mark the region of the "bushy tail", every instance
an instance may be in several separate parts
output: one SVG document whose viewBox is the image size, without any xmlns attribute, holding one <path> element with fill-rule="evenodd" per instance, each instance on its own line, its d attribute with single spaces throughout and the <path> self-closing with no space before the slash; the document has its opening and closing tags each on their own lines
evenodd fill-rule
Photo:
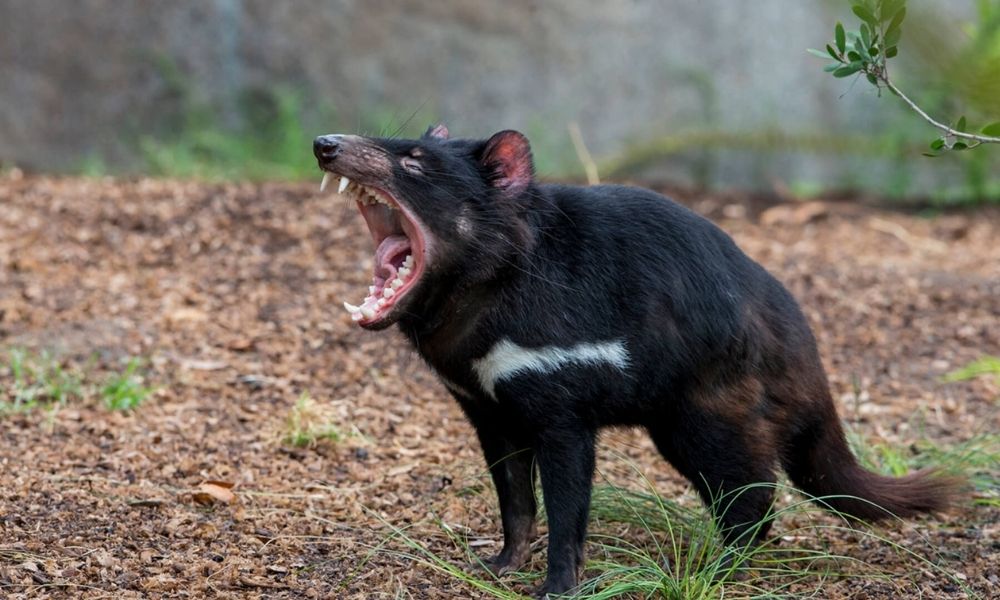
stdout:
<svg viewBox="0 0 1000 600">
<path fill-rule="evenodd" d="M 796 436 L 786 450 L 785 467 L 792 481 L 802 490 L 817 498 L 825 507 L 864 521 L 873 521 L 893 516 L 904 517 L 945 509 L 954 499 L 964 483 L 960 478 L 945 475 L 936 469 L 925 469 L 897 478 L 882 476 L 864 469 L 850 451 L 835 411 L 831 410 L 821 419 L 816 421 L 814 426 Z"/>
</svg>

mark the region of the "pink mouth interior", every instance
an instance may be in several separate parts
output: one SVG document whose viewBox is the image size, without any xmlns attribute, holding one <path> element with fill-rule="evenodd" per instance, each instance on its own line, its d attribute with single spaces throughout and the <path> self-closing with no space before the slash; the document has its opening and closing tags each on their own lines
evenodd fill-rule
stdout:
<svg viewBox="0 0 1000 600">
<path fill-rule="evenodd" d="M 377 288 L 384 287 L 385 282 L 394 279 L 406 256 L 411 253 L 412 248 L 409 239 L 404 235 L 388 235 L 377 245 L 375 257 L 374 282 Z"/>
<path fill-rule="evenodd" d="M 372 290 L 364 303 L 375 309 L 374 317 L 361 319 L 361 324 L 369 324 L 381 320 L 412 287 L 422 273 L 424 266 L 423 261 L 424 243 L 423 236 L 418 226 L 414 224 L 407 211 L 396 203 L 394 208 L 381 203 L 369 204 L 358 202 L 358 207 L 366 221 L 376 246 Z M 413 260 L 408 277 L 400 277 L 404 281 L 403 285 L 395 289 L 391 298 L 385 298 L 383 292 L 399 274 L 407 255 L 411 255 Z M 383 306 L 375 307 L 369 299 L 384 299 Z"/>
</svg>

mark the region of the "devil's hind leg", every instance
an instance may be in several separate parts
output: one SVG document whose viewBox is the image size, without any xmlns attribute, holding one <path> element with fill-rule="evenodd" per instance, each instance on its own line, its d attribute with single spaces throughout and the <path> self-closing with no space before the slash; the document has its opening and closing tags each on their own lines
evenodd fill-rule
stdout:
<svg viewBox="0 0 1000 600">
<path fill-rule="evenodd" d="M 679 409 L 662 423 L 647 427 L 658 449 L 671 464 L 693 484 L 714 515 L 727 545 L 739 547 L 752 546 L 763 540 L 770 528 L 770 513 L 774 495 L 776 452 L 771 425 L 762 414 L 757 386 L 743 384 L 716 391 L 712 398 L 703 398 L 680 403 Z"/>
</svg>

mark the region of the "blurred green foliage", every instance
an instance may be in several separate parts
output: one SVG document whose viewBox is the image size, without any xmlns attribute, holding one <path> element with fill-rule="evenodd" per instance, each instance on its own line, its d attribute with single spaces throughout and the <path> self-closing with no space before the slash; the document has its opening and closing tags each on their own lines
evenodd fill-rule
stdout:
<svg viewBox="0 0 1000 600">
<path fill-rule="evenodd" d="M 951 54 L 945 57 L 944 65 L 947 70 L 941 73 L 942 83 L 955 99 L 968 107 L 974 114 L 989 118 L 1000 118 L 1000 0 L 977 0 L 977 20 L 966 25 L 964 29 L 969 38 L 967 43 L 952 43 Z"/>
<path fill-rule="evenodd" d="M 312 151 L 312 140 L 317 134 L 335 131 L 359 131 L 370 135 L 415 136 L 423 132 L 428 120 L 421 107 L 419 120 L 383 106 L 370 107 L 362 113 L 359 122 L 348 125 L 339 122 L 332 107 L 321 102 L 308 101 L 304 94 L 287 86 L 255 87 L 237 90 L 235 101 L 222 106 L 200 97 L 185 75 L 172 60 L 163 55 L 150 58 L 162 79 L 174 110 L 163 116 L 165 125 L 158 131 L 137 136 L 136 143 L 141 161 L 137 169 L 154 176 L 218 180 L 296 180 L 317 178 L 319 173 Z M 80 168 L 86 174 L 102 174 L 107 172 L 100 158 L 89 158 Z"/>
<path fill-rule="evenodd" d="M 223 106 L 201 96 L 176 62 L 166 55 L 151 55 L 146 58 L 161 80 L 162 89 L 158 117 L 154 123 L 131 124 L 126 121 L 122 127 L 126 145 L 135 149 L 133 162 L 125 167 L 110 167 L 101 155 L 88 155 L 76 168 L 82 175 L 91 176 L 137 172 L 154 176 L 216 180 L 295 180 L 314 176 L 317 172 L 311 149 L 315 128 L 307 125 L 305 105 L 301 94 L 287 87 L 239 89 L 232 101 Z M 331 119 L 332 110 L 322 106 L 310 108 L 315 120 Z"/>
<path fill-rule="evenodd" d="M 206 105 L 190 104 L 185 112 L 182 126 L 173 134 L 161 137 L 143 136 L 138 140 L 144 171 L 154 175 L 187 178 L 216 179 L 289 180 L 315 176 L 317 172 L 310 142 L 314 134 L 303 124 L 302 98 L 293 91 L 280 88 L 273 92 L 247 92 L 240 103 L 236 123 L 227 127 L 226 120 Z"/>
</svg>

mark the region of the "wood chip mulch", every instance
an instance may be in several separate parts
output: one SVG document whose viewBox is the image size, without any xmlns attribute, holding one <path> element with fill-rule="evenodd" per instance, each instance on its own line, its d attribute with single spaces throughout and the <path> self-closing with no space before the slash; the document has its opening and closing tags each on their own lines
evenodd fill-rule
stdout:
<svg viewBox="0 0 1000 600">
<path fill-rule="evenodd" d="M 392 532 L 399 529 L 452 565 L 475 570 L 451 536 L 464 537 L 478 554 L 494 553 L 501 542 L 493 493 L 472 431 L 451 399 L 395 331 L 373 334 L 354 328 L 340 303 L 362 296 L 373 264 L 368 234 L 354 209 L 306 184 L 220 184 L 151 180 L 44 178 L 14 174 L 0 177 L 0 363 L 11 348 L 53 351 L 63 365 L 94 382 L 138 356 L 157 391 L 132 413 L 110 412 L 90 387 L 57 409 L 0 416 L 0 598 L 478 598 L 483 593 L 416 560 L 424 556 Z M 1000 431 L 1000 384 L 990 377 L 945 384 L 941 376 L 985 355 L 1000 355 L 1000 211 L 995 208 L 926 217 L 838 202 L 789 203 L 747 211 L 738 194 L 693 197 L 688 204 L 717 220 L 748 253 L 780 277 L 801 302 L 815 329 L 841 414 L 864 439 L 905 448 L 923 439 L 948 448 L 980 433 Z M 891 578 L 848 577 L 824 582 L 817 598 L 965 598 L 963 585 L 986 599 L 1000 595 L 1000 508 L 970 498 L 944 515 L 881 527 L 877 532 L 956 575 L 953 580 L 928 564 L 856 533 L 830 530 L 810 542 L 898 576 Z M 637 468 L 666 497 L 697 505 L 688 487 L 637 431 L 611 430 L 602 437 L 601 479 L 643 490 Z M 304 392 L 333 415 L 341 438 L 298 449 L 281 441 L 286 419 Z M 596 528 L 639 541 L 645 533 L 616 524 Z M 538 574 L 544 567 L 544 538 L 528 568 Z M 11 384 L 10 372 L 0 377 L 0 401 Z M 795 524 L 778 521 L 777 534 Z"/>
</svg>

